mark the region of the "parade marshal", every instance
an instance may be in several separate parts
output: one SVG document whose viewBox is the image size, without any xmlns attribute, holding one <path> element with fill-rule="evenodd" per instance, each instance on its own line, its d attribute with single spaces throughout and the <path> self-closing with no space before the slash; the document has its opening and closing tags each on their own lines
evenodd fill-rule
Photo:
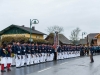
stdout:
<svg viewBox="0 0 100 75">
<path fill-rule="evenodd" d="M 93 48 L 94 50 L 93 46 L 90 46 L 89 51 L 90 58 L 91 62 L 89 63 L 93 63 L 94 62 L 93 55 L 93 50 L 94 52 Z"/>
</svg>

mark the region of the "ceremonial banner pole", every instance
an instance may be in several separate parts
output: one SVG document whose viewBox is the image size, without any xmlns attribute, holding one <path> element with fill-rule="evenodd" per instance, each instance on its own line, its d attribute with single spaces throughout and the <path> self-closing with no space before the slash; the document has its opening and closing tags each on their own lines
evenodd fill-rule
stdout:
<svg viewBox="0 0 100 75">
<path fill-rule="evenodd" d="M 54 35 L 54 47 L 55 51 L 54 56 L 54 60 L 57 60 L 57 50 L 59 45 L 58 32 L 55 32 Z"/>
</svg>

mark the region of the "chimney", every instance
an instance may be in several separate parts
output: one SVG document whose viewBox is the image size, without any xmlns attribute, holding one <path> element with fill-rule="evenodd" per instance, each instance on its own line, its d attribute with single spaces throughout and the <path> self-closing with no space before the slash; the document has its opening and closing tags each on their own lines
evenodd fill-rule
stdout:
<svg viewBox="0 0 100 75">
<path fill-rule="evenodd" d="M 22 27 L 25 27 L 23 24 Z"/>
<path fill-rule="evenodd" d="M 35 27 L 33 25 L 32 30 L 35 30 Z"/>
</svg>

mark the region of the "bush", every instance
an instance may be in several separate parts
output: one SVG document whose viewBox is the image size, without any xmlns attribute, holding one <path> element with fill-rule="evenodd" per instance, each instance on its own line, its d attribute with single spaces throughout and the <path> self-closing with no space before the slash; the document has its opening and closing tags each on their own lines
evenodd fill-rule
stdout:
<svg viewBox="0 0 100 75">
<path fill-rule="evenodd" d="M 1 42 L 5 42 L 8 43 L 13 41 L 13 40 L 17 42 L 18 41 L 22 41 L 23 40 L 25 42 L 29 41 L 29 38 L 27 37 L 21 37 L 23 36 L 19 37 L 14 37 L 8 36 L 10 37 L 3 37 L 1 40 Z M 47 43 L 47 41 L 43 39 L 37 39 L 33 38 L 33 42 L 36 43 Z"/>
</svg>

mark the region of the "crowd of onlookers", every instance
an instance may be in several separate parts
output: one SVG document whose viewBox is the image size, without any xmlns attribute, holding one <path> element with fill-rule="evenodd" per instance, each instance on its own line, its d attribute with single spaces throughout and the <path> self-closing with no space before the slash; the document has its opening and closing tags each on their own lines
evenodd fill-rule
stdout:
<svg viewBox="0 0 100 75">
<path fill-rule="evenodd" d="M 100 53 L 100 46 L 83 46 L 83 49 L 80 50 L 80 56 L 89 55 L 89 51 L 91 47 L 93 51 L 94 56 L 95 55 Z"/>
</svg>

